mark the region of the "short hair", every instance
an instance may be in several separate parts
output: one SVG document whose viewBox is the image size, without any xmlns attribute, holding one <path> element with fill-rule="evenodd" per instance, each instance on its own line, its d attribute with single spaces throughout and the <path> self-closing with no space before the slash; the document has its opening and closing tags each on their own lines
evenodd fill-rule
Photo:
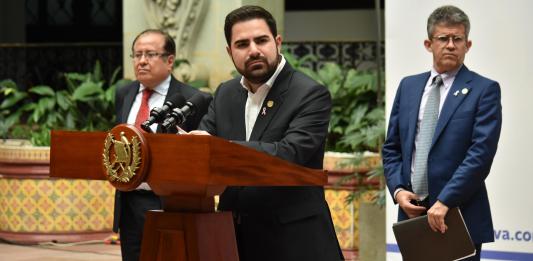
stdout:
<svg viewBox="0 0 533 261">
<path fill-rule="evenodd" d="M 273 17 L 271 13 L 259 6 L 246 5 L 232 11 L 226 16 L 225 21 L 224 30 L 225 36 L 228 46 L 231 46 L 232 28 L 236 23 L 247 21 L 254 19 L 263 19 L 267 24 L 274 38 L 277 36 L 277 29 L 276 22 Z"/>
<path fill-rule="evenodd" d="M 165 41 L 164 44 L 164 48 L 163 46 L 165 53 L 176 56 L 176 45 L 174 40 L 169 34 L 162 30 L 156 29 L 146 29 L 137 35 L 134 40 L 131 49 L 133 53 L 134 51 L 134 46 L 136 42 L 141 36 L 149 34 L 159 34 L 163 36 Z"/>
<path fill-rule="evenodd" d="M 455 6 L 450 5 L 446 5 L 438 8 L 433 11 L 429 17 L 427 21 L 427 29 L 428 37 L 431 38 L 434 31 L 436 25 L 443 24 L 448 26 L 453 25 L 463 25 L 465 29 L 466 38 L 468 38 L 469 33 L 470 29 L 470 22 L 468 16 L 462 10 Z"/>
</svg>

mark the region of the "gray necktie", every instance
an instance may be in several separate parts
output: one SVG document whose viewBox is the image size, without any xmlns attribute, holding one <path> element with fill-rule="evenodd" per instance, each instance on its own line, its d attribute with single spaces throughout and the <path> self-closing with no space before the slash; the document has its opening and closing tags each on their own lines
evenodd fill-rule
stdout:
<svg viewBox="0 0 533 261">
<path fill-rule="evenodd" d="M 432 84 L 430 87 L 429 95 L 425 107 L 422 120 L 420 126 L 418 137 L 418 141 L 415 154 L 414 172 L 412 179 L 413 192 L 423 199 L 428 196 L 428 182 L 427 171 L 428 155 L 437 123 L 439 114 L 440 96 L 440 88 L 443 83 L 441 76 L 437 75 L 434 79 Z"/>
</svg>

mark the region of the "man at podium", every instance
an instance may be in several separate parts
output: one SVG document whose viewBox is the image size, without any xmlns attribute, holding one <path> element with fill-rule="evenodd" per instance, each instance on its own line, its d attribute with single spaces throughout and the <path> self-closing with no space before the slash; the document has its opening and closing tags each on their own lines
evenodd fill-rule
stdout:
<svg viewBox="0 0 533 261">
<path fill-rule="evenodd" d="M 281 36 L 277 34 L 276 23 L 269 12 L 258 6 L 243 6 L 229 13 L 226 17 L 224 30 L 228 46 L 227 51 L 237 70 L 242 76 L 223 83 L 217 89 L 208 110 L 208 114 L 203 118 L 198 131 L 190 132 L 197 135 L 214 135 L 306 167 L 318 169 L 322 168 L 325 141 L 330 117 L 331 99 L 327 88 L 292 68 L 280 53 L 282 40 Z M 240 260 L 324 260 L 330 261 L 343 259 L 333 226 L 328 206 L 325 200 L 323 187 L 249 187 L 227 187 L 220 197 L 219 210 L 233 212 L 236 235 Z"/>
<path fill-rule="evenodd" d="M 179 95 L 187 100 L 200 91 L 178 81 L 171 75 L 176 52 L 175 43 L 171 36 L 161 30 L 149 29 L 140 33 L 133 42 L 131 56 L 137 81 L 118 90 L 115 97 L 116 101 L 117 123 L 126 123 L 134 125 L 140 129 L 141 123 L 148 119 L 150 110 L 156 107 L 160 107 L 172 97 Z M 162 208 L 160 198 L 154 194 L 146 183 L 142 183 L 136 190 L 125 192 L 116 191 L 115 204 L 114 223 L 113 230 L 120 233 L 122 257 L 125 261 L 139 261 L 140 250 L 146 211 Z M 187 130 L 195 129 L 208 108 L 197 108 L 196 114 L 181 127 Z M 158 132 L 159 124 L 152 124 L 152 132 Z"/>
</svg>

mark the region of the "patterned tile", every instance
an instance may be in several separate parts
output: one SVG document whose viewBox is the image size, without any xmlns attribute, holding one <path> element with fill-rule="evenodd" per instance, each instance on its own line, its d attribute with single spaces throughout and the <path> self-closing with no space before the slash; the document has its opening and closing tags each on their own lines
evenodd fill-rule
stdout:
<svg viewBox="0 0 533 261">
<path fill-rule="evenodd" d="M 318 59 L 313 62 L 309 62 L 305 63 L 305 66 L 314 70 L 321 67 L 322 64 L 326 62 L 334 62 L 340 65 L 361 70 L 373 69 L 377 68 L 377 42 L 368 41 L 366 42 L 284 42 L 284 47 L 286 50 L 297 58 L 301 58 L 307 55 L 313 55 Z M 382 57 L 384 57 L 384 44 L 381 45 Z M 384 64 L 384 60 L 382 60 L 382 64 Z"/>
<path fill-rule="evenodd" d="M 41 179 L 10 179 L 0 178 L 0 231 L 8 232 L 59 233 L 69 232 L 110 231 L 112 227 L 114 194 L 114 188 L 106 181 L 71 180 L 59 179 L 55 180 Z"/>
<path fill-rule="evenodd" d="M 375 193 L 372 190 L 367 193 L 363 193 L 361 199 L 356 199 L 350 204 L 346 204 L 346 197 L 356 189 L 353 189 L 325 189 L 325 196 L 328 203 L 339 243 L 342 250 L 348 250 L 357 251 L 359 248 L 359 210 L 360 200 L 364 200 L 364 202 L 370 202 Z"/>
</svg>

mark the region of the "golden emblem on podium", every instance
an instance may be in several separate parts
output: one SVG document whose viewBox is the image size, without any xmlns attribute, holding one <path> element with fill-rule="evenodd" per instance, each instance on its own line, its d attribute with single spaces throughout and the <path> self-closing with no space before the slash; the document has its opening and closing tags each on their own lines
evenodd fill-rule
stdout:
<svg viewBox="0 0 533 261">
<path fill-rule="evenodd" d="M 123 131 L 119 133 L 121 138 L 117 141 L 112 133 L 108 133 L 104 143 L 103 162 L 108 178 L 111 182 L 117 181 L 118 182 L 125 183 L 129 182 L 132 177 L 135 176 L 137 170 L 141 162 L 140 140 L 136 137 L 132 137 L 130 142 Z"/>
</svg>

